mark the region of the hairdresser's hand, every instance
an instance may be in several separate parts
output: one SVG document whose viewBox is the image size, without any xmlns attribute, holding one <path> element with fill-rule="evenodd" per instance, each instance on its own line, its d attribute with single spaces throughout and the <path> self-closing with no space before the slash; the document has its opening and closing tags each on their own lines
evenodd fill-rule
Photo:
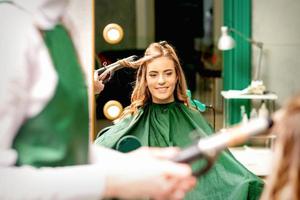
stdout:
<svg viewBox="0 0 300 200">
<path fill-rule="evenodd" d="M 104 87 L 103 81 L 98 75 L 95 71 L 94 74 L 94 90 L 95 94 L 99 94 L 103 91 Z"/>
<path fill-rule="evenodd" d="M 95 94 L 99 94 L 103 91 L 104 87 L 104 85 L 102 81 L 103 80 L 94 80 L 94 90 Z"/>
<path fill-rule="evenodd" d="M 187 191 L 188 191 L 195 185 L 196 181 L 195 177 L 192 177 L 191 173 L 191 169 L 188 165 L 175 163 L 168 160 L 172 158 L 178 153 L 178 149 L 174 148 L 167 148 L 163 149 L 159 148 L 145 148 L 145 147 L 128 154 L 124 154 L 123 158 L 118 160 L 118 166 L 115 166 L 108 171 L 107 186 L 105 193 L 105 197 L 119 197 L 128 199 L 137 198 L 149 198 L 159 200 L 169 200 L 167 199 L 178 200 L 183 199 Z"/>
</svg>

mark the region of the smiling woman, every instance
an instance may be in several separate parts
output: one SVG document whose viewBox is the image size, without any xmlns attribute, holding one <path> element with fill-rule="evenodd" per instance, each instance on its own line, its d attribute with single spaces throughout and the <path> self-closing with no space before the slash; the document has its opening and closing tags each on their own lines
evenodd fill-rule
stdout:
<svg viewBox="0 0 300 200">
<path fill-rule="evenodd" d="M 148 63 L 146 80 L 147 84 L 149 90 L 152 95 L 152 102 L 157 103 L 169 103 L 174 101 L 174 94 L 173 94 L 177 81 L 177 76 L 175 70 L 175 66 L 174 62 L 170 59 L 166 57 L 160 57 Z"/>
<path fill-rule="evenodd" d="M 183 71 L 178 58 L 173 47 L 166 42 L 160 42 L 158 43 L 153 43 L 146 49 L 145 56 L 137 61 L 133 62 L 123 62 L 124 65 L 138 69 L 135 86 L 131 98 L 131 104 L 125 110 L 119 120 L 115 125 L 102 130 L 94 143 L 124 152 L 132 151 L 140 146 L 152 146 L 159 147 L 174 146 L 185 147 L 193 142 L 189 134 L 195 130 L 199 130 L 195 133 L 199 137 L 205 137 L 214 132 L 200 113 L 190 105 L 186 92 L 187 90 L 186 82 Z M 257 177 L 251 173 L 230 155 L 226 150 L 221 155 L 209 173 L 199 179 L 198 183 L 194 190 L 189 193 L 185 199 L 258 199 L 260 195 L 263 185 L 262 181 Z"/>
</svg>

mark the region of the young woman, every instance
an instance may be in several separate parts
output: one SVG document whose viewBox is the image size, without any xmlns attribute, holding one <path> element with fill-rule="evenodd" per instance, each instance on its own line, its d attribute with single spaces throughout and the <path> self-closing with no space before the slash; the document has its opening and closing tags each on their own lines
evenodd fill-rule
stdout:
<svg viewBox="0 0 300 200">
<path fill-rule="evenodd" d="M 190 136 L 191 132 L 195 129 L 199 131 L 193 132 L 199 136 L 204 137 L 212 133 L 212 129 L 198 111 L 190 105 L 188 97 L 186 94 L 187 89 L 186 82 L 181 65 L 173 47 L 164 41 L 159 43 L 153 43 L 146 49 L 144 57 L 133 63 L 122 62 L 125 65 L 138 68 L 136 82 L 131 98 L 131 105 L 126 108 L 118 123 L 101 131 L 95 142 L 97 144 L 116 149 L 120 151 L 127 152 L 132 150 L 140 146 L 156 146 L 160 147 L 171 146 L 185 147 L 193 142 Z M 258 199 L 263 187 L 262 181 L 246 169 L 227 151 L 221 154 L 212 169 L 206 174 L 198 179 L 198 183 L 194 190 L 189 193 L 186 199 L 254 199 Z"/>
<path fill-rule="evenodd" d="M 275 125 L 273 131 L 277 136 L 275 148 L 275 155 L 274 166 L 271 174 L 268 178 L 266 186 L 266 189 L 263 194 L 262 199 L 265 200 L 271 199 L 276 200 L 284 199 L 295 200 L 300 200 L 300 132 L 300 128 L 299 124 L 300 120 L 300 95 L 297 95 L 289 101 L 287 105 L 282 109 L 278 111 L 275 115 Z"/>
</svg>

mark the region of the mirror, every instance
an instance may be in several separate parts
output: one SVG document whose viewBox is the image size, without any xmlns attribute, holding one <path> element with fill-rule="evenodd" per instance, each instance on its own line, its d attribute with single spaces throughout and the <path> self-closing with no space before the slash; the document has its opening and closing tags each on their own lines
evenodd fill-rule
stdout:
<svg viewBox="0 0 300 200">
<path fill-rule="evenodd" d="M 163 0 L 129 0 L 125 2 L 116 0 L 96 0 L 95 5 L 95 49 L 99 67 L 112 63 L 120 59 L 133 55 L 142 56 L 147 46 L 152 42 L 166 40 L 175 47 L 180 58 L 186 77 L 188 86 L 192 93 L 193 98 L 200 100 L 201 102 L 214 107 L 216 111 L 216 130 L 222 126 L 222 101 L 220 95 L 222 79 L 221 75 L 222 67 L 222 57 L 216 46 L 221 22 L 222 1 L 204 0 Z M 107 120 L 103 112 L 103 108 L 106 103 L 111 100 L 117 100 L 124 108 L 130 104 L 130 97 L 135 79 L 135 70 L 123 69 L 116 72 L 110 81 L 105 86 L 105 90 L 97 97 L 96 116 L 96 135 L 99 130 L 113 123 Z M 117 43 L 109 43 L 99 34 L 111 21 L 123 27 L 123 39 Z M 208 112 L 206 117 L 213 125 L 213 119 L 212 114 Z"/>
</svg>

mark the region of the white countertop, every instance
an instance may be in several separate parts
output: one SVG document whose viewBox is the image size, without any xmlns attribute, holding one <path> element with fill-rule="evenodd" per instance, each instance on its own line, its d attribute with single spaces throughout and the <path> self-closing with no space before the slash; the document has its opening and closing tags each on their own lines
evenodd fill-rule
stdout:
<svg viewBox="0 0 300 200">
<path fill-rule="evenodd" d="M 249 170 L 258 176 L 266 176 L 270 174 L 272 163 L 273 155 L 273 151 L 269 148 L 264 148 L 250 147 L 244 146 L 246 147 L 237 147 L 229 148 L 229 149 L 236 159 L 240 162 Z"/>
</svg>

